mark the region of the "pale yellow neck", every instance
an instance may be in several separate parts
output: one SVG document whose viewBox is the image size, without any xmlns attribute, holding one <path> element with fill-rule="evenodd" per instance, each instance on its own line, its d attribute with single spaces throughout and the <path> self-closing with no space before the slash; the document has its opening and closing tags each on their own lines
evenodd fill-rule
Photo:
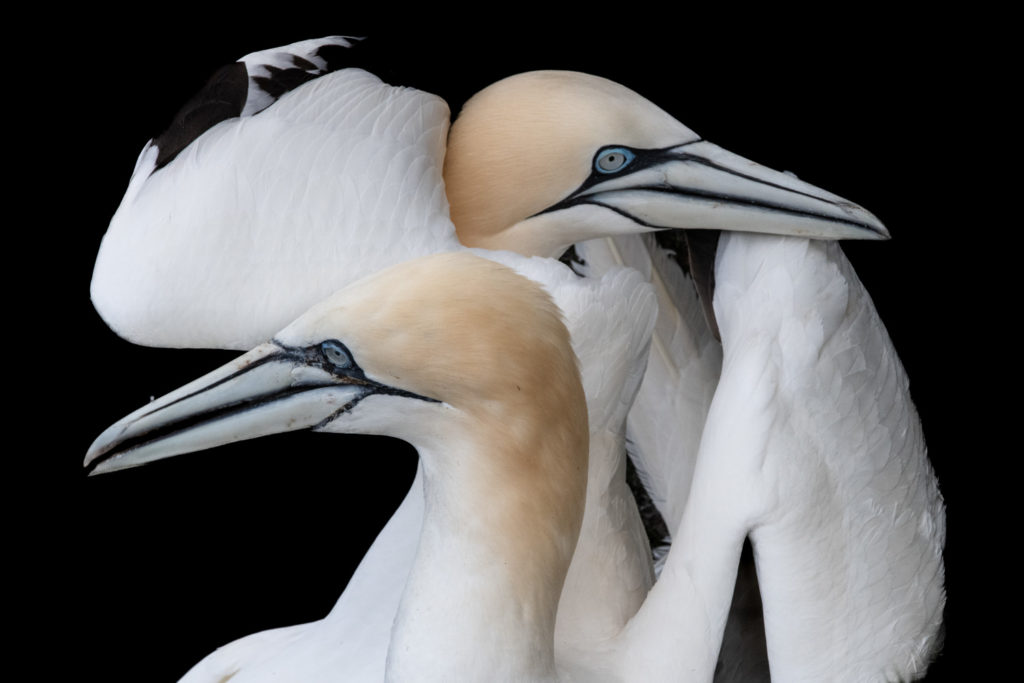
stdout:
<svg viewBox="0 0 1024 683">
<path fill-rule="evenodd" d="M 425 513 L 420 543 L 393 630 L 388 665 L 389 676 L 399 680 L 406 674 L 421 676 L 426 669 L 437 674 L 436 679 L 543 680 L 554 677 L 554 628 L 558 601 L 577 540 L 584 509 L 588 445 L 586 411 L 544 400 L 530 408 L 515 396 L 508 406 L 478 406 L 471 412 L 452 411 L 449 428 L 437 431 L 436 437 L 418 445 L 424 472 Z"/>
</svg>

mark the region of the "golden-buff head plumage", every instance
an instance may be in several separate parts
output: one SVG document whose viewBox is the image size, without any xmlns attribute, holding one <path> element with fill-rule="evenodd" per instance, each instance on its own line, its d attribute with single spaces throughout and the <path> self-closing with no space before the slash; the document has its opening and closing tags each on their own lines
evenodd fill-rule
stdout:
<svg viewBox="0 0 1024 683">
<path fill-rule="evenodd" d="M 382 383 L 436 399 L 466 411 L 490 409 L 513 412 L 519 396 L 530 402 L 547 401 L 552 392 L 571 392 L 579 383 L 578 367 L 560 311 L 541 286 L 500 264 L 462 252 L 430 256 L 384 270 L 344 289 L 312 309 L 277 336 L 286 343 L 303 345 L 334 337 L 346 344 L 368 376 Z"/>
<path fill-rule="evenodd" d="M 569 557 L 576 536 L 563 533 L 562 525 L 577 529 L 583 506 L 589 437 L 586 405 L 575 354 L 559 308 L 540 285 L 501 265 L 464 251 L 430 256 L 389 268 L 350 286 L 313 308 L 276 337 L 287 345 L 306 346 L 333 337 L 344 343 L 370 379 L 443 402 L 438 413 L 427 416 L 433 430 L 440 430 L 443 440 L 476 440 L 473 461 L 460 462 L 459 472 L 448 475 L 471 483 L 461 495 L 476 491 L 490 499 L 487 515 L 503 518 L 505 544 L 526 528 L 531 548 L 538 544 L 538 535 L 555 539 L 549 551 Z M 539 533 L 551 517 L 557 518 L 557 532 Z M 428 410 L 434 404 L 418 403 Z M 524 500 L 521 491 L 531 492 Z"/>
<path fill-rule="evenodd" d="M 508 229 L 570 195 L 589 176 L 595 154 L 602 146 L 619 145 L 642 148 L 669 147 L 697 137 L 691 131 L 655 105 L 624 86 L 599 77 L 568 71 L 539 71 L 516 75 L 495 83 L 472 97 L 465 105 L 450 130 L 444 173 L 452 219 L 464 245 L 513 250 L 525 254 L 540 254 L 535 245 L 548 241 L 526 231 Z"/>
</svg>

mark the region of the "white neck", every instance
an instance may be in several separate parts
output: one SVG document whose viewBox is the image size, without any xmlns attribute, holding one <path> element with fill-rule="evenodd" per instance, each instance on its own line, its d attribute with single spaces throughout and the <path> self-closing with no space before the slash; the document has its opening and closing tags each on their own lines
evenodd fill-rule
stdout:
<svg viewBox="0 0 1024 683">
<path fill-rule="evenodd" d="M 517 443 L 487 441 L 494 428 L 485 421 L 456 419 L 462 428 L 457 434 L 440 434 L 433 444 L 417 444 L 424 470 L 425 514 L 419 545 L 393 628 L 387 663 L 387 681 L 518 680 L 542 681 L 555 680 L 554 629 L 558 600 L 578 535 L 582 509 L 585 462 L 578 473 L 579 482 L 566 482 L 564 495 L 536 497 L 534 477 L 548 478 L 550 471 L 528 467 L 508 454 L 555 449 L 534 438 Z M 546 458 L 529 458 L 532 465 Z"/>
</svg>

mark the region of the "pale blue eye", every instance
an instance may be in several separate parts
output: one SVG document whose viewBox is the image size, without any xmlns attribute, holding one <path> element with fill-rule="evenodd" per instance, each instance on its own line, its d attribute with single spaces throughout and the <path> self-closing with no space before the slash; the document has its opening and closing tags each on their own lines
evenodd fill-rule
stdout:
<svg viewBox="0 0 1024 683">
<path fill-rule="evenodd" d="M 347 369 L 352 368 L 354 364 L 352 359 L 344 345 L 335 340 L 325 340 L 320 346 L 322 354 L 329 364 L 338 369 Z"/>
<path fill-rule="evenodd" d="M 635 154 L 628 149 L 620 147 L 614 147 L 601 151 L 596 158 L 594 165 L 596 171 L 603 174 L 608 174 L 615 173 L 623 169 L 635 158 Z"/>
</svg>

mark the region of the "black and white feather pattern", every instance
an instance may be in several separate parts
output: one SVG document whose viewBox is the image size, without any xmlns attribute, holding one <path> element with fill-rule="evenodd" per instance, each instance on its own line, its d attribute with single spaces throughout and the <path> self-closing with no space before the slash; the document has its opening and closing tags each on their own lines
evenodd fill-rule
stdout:
<svg viewBox="0 0 1024 683">
<path fill-rule="evenodd" d="M 167 130 L 152 141 L 152 146 L 158 150 L 154 170 L 160 169 L 175 159 L 179 153 L 215 125 L 230 118 L 255 115 L 275 103 L 281 96 L 316 78 L 349 65 L 344 58 L 347 50 L 357 38 L 333 36 L 324 38 L 301 41 L 286 46 L 250 53 L 234 63 L 218 69 L 202 89 L 179 110 Z"/>
</svg>

